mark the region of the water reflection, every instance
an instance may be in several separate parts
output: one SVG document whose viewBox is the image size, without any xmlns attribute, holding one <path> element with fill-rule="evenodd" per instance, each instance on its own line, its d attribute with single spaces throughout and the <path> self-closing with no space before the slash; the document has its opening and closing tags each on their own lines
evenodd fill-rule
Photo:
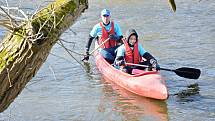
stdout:
<svg viewBox="0 0 215 121">
<path fill-rule="evenodd" d="M 93 73 L 91 71 L 91 67 L 90 63 L 86 62 L 84 62 L 84 66 L 87 73 L 89 74 Z"/>
<path fill-rule="evenodd" d="M 199 93 L 200 89 L 198 83 L 194 83 L 194 84 L 189 85 L 188 84 L 187 89 L 181 91 L 173 95 L 176 95 L 180 102 L 191 102 L 196 100 L 198 96 L 199 98 L 200 94 Z"/>
<path fill-rule="evenodd" d="M 134 94 L 126 90 L 115 84 L 110 81 L 102 79 L 103 80 L 101 80 L 104 84 L 103 88 L 104 100 L 107 100 L 113 103 L 112 106 L 113 106 L 112 109 L 114 112 L 120 113 L 120 115 L 122 115 L 123 120 L 134 121 L 146 120 L 161 121 L 167 121 L 168 119 L 167 109 L 167 105 L 165 101 L 155 100 L 147 98 L 142 97 Z M 99 106 L 98 110 L 101 112 L 105 110 L 103 103 Z"/>
</svg>

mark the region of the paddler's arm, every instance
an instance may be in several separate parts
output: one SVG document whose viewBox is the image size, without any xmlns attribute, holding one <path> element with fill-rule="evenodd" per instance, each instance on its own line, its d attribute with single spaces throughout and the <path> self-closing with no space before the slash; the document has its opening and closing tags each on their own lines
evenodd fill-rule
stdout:
<svg viewBox="0 0 215 121">
<path fill-rule="evenodd" d="M 125 66 L 125 46 L 124 45 L 120 45 L 122 46 L 118 47 L 116 51 L 117 51 L 115 60 L 115 64 L 118 66 L 123 66 L 121 65 Z"/>
<path fill-rule="evenodd" d="M 160 68 L 159 63 L 158 65 L 157 61 L 150 53 L 146 52 L 145 52 L 142 57 L 144 58 L 149 62 L 150 66 L 151 66 L 155 68 L 157 69 L 155 70 L 159 70 Z"/>
<path fill-rule="evenodd" d="M 92 43 L 93 40 L 98 37 L 99 30 L 100 26 L 99 22 L 98 24 L 95 25 L 91 31 L 89 35 L 88 40 L 85 47 L 85 52 L 86 56 L 85 54 L 84 59 L 81 60 L 85 60 L 88 61 L 89 59 L 89 53 L 90 47 Z"/>
<path fill-rule="evenodd" d="M 90 47 L 92 43 L 92 42 L 95 37 L 92 37 L 90 34 L 87 42 L 87 43 L 85 47 L 86 47 L 86 52 L 88 52 L 89 54 Z"/>
<path fill-rule="evenodd" d="M 122 56 L 117 56 L 115 60 L 115 64 L 118 66 L 125 66 L 125 64 L 124 57 Z"/>
<path fill-rule="evenodd" d="M 92 42 L 95 37 L 92 37 L 90 34 L 87 42 L 87 43 L 85 47 L 86 47 L 85 52 L 86 56 L 85 54 L 83 61 L 84 60 L 88 61 L 89 59 L 89 53 L 90 47 L 92 43 Z"/>
</svg>

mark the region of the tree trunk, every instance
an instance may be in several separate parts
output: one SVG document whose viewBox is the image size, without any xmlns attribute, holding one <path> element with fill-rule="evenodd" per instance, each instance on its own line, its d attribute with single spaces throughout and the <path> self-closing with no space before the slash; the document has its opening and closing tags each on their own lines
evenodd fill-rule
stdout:
<svg viewBox="0 0 215 121">
<path fill-rule="evenodd" d="M 55 2 L 49 5 L 45 8 L 35 14 L 32 19 L 23 23 L 20 27 L 16 28 L 10 33 L 5 37 L 0 45 L 0 112 L 3 112 L 13 101 L 23 89 L 29 81 L 36 73 L 47 58 L 52 47 L 58 41 L 59 37 L 77 18 L 88 6 L 88 0 L 56 0 Z"/>
</svg>

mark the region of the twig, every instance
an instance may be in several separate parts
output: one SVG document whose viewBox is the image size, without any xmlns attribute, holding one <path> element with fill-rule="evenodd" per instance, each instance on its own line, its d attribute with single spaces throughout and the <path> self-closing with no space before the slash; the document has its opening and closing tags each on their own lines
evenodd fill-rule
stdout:
<svg viewBox="0 0 215 121">
<path fill-rule="evenodd" d="M 72 48 L 76 47 L 75 46 L 75 42 L 70 42 L 63 39 L 58 39 L 66 43 L 73 44 Z"/>
<path fill-rule="evenodd" d="M 24 18 L 19 17 L 15 16 L 14 16 L 10 14 L 10 16 L 13 20 L 14 22 L 25 21 L 27 20 Z M 8 18 L 7 14 L 5 14 L 5 12 L 0 11 L 0 15 L 4 17 L 7 17 Z M 9 18 L 9 20 L 10 20 L 10 19 Z"/>
<path fill-rule="evenodd" d="M 35 16 L 38 11 L 39 11 L 42 4 L 43 3 L 41 3 L 34 12 L 31 16 L 30 18 L 32 21 L 34 14 Z"/>
<path fill-rule="evenodd" d="M 11 82 L 9 73 L 9 69 L 7 67 L 7 73 L 9 84 L 10 86 L 8 87 L 12 87 L 12 83 Z"/>
<path fill-rule="evenodd" d="M 11 26 L 11 23 L 7 20 L 0 20 L 0 26 L 6 27 L 8 30 L 13 30 L 13 26 Z"/>
<path fill-rule="evenodd" d="M 24 20 L 28 20 L 28 16 L 23 12 L 25 11 L 23 11 L 17 7 L 8 7 L 0 6 L 1 7 L 4 9 L 11 10 L 16 10 L 22 14 L 24 18 Z M 9 14 L 9 13 L 8 12 L 8 14 Z"/>
<path fill-rule="evenodd" d="M 74 49 L 75 43 L 76 42 L 70 42 L 63 39 L 59 39 L 62 41 L 66 43 L 70 43 L 74 45 L 73 47 Z"/>
<path fill-rule="evenodd" d="M 55 73 L 52 67 L 49 65 L 49 69 L 50 69 L 53 75 L 55 80 L 57 81 L 57 79 L 55 75 Z"/>
<path fill-rule="evenodd" d="M 39 34 L 42 29 L 47 23 L 52 16 L 49 16 L 48 18 L 39 29 L 38 32 Z M 53 15 L 53 12 L 52 13 Z"/>
<path fill-rule="evenodd" d="M 85 56 L 85 54 L 79 53 L 67 48 L 67 50 L 73 53 L 78 55 Z M 63 46 L 59 43 L 56 43 L 61 46 Z M 62 41 L 62 39 L 58 39 L 61 41 Z"/>
<path fill-rule="evenodd" d="M 65 60 L 69 62 L 71 62 L 71 60 L 69 60 L 61 56 L 55 55 L 57 54 L 50 53 L 50 55 L 52 55 L 61 59 Z"/>
<path fill-rule="evenodd" d="M 59 40 L 60 44 L 66 51 L 71 57 L 81 65 L 84 69 L 86 72 L 86 69 L 85 69 L 83 64 L 76 59 L 69 51 L 64 45 L 61 40 Z"/>
<path fill-rule="evenodd" d="M 12 25 L 14 29 L 15 28 L 13 24 L 12 24 L 14 20 L 4 9 L 0 6 L 0 8 L 7 16 L 11 23 L 11 27 Z M 14 23 L 17 25 L 15 21 Z"/>
</svg>

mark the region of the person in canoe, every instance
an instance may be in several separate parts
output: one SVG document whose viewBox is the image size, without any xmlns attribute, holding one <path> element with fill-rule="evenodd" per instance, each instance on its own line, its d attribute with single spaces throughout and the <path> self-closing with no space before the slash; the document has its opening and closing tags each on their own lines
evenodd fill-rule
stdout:
<svg viewBox="0 0 215 121">
<path fill-rule="evenodd" d="M 118 69 L 122 70 L 123 71 L 131 74 L 132 73 L 132 69 L 140 69 L 144 70 L 145 68 L 137 66 L 131 66 L 125 63 L 139 64 L 143 65 L 147 65 L 150 67 L 149 70 L 150 71 L 153 69 L 151 68 L 156 68 L 157 70 L 160 68 L 158 64 L 156 59 L 148 52 L 145 50 L 144 49 L 141 44 L 138 43 L 138 35 L 135 29 L 129 29 L 126 33 L 126 38 L 123 38 L 122 40 L 124 44 L 120 46 L 117 50 L 116 58 L 115 59 L 114 66 Z"/>
<path fill-rule="evenodd" d="M 115 59 L 116 54 L 115 51 L 119 46 L 118 43 L 120 43 L 122 38 L 123 38 L 122 33 L 120 27 L 117 22 L 113 21 L 110 20 L 111 16 L 110 11 L 107 9 L 103 9 L 101 12 L 101 22 L 96 24 L 91 31 L 89 37 L 88 41 L 86 45 L 86 49 L 85 54 L 86 54 L 83 60 L 89 61 L 89 52 L 92 41 L 96 38 L 98 42 L 99 46 L 102 42 L 106 42 L 101 46 L 100 51 L 100 52 L 105 59 L 110 63 L 113 63 Z"/>
</svg>

